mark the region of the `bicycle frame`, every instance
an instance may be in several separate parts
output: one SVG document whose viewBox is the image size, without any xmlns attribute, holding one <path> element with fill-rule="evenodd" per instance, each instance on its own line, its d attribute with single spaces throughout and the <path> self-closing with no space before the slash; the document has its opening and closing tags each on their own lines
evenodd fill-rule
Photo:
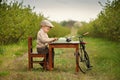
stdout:
<svg viewBox="0 0 120 80">
<path fill-rule="evenodd" d="M 83 39 L 84 35 L 89 34 L 87 33 L 89 32 L 85 33 L 77 38 L 79 38 L 79 50 L 76 56 L 78 57 L 79 55 L 78 61 L 77 59 L 78 66 L 79 64 L 79 69 L 84 73 L 88 70 L 90 70 L 92 66 L 90 65 L 89 54 L 88 56 L 87 52 L 85 48 L 86 42 L 83 41 Z M 80 61 L 80 62 L 79 63 L 79 61 Z"/>
<path fill-rule="evenodd" d="M 79 48 L 80 52 L 80 55 L 79 53 L 81 60 L 82 62 L 83 60 L 84 54 L 83 56 L 84 52 L 83 54 L 82 50 L 85 51 L 85 44 L 87 44 L 83 41 L 83 37 L 82 34 L 79 38 L 79 43 L 80 45 L 79 46 L 80 50 Z"/>
</svg>

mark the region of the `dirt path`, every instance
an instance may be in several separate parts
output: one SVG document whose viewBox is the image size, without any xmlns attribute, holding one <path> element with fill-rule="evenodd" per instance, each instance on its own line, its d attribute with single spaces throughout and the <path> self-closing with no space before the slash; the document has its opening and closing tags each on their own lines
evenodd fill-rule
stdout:
<svg viewBox="0 0 120 80">
<path fill-rule="evenodd" d="M 20 71 L 21 70 L 25 70 L 27 68 L 27 64 L 28 60 L 27 62 L 28 55 L 29 54 L 25 53 L 23 55 L 16 58 L 11 61 L 10 62 L 7 67 L 8 70 L 12 71 L 16 70 L 14 71 L 19 70 Z"/>
<path fill-rule="evenodd" d="M 1 65 L 5 67 L 2 67 L 0 72 L 2 72 L 2 76 L 0 76 L 0 80 L 24 80 L 20 78 L 23 78 L 24 75 L 23 72 L 27 72 L 29 70 L 27 69 L 28 63 L 28 59 L 27 61 L 28 57 L 28 55 L 29 54 L 25 53 L 21 56 L 10 59 L 5 60 L 3 65 Z"/>
</svg>

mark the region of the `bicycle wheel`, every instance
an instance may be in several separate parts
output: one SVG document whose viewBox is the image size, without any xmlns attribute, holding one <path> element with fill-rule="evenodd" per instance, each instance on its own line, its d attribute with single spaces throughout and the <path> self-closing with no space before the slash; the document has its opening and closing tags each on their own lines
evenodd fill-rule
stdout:
<svg viewBox="0 0 120 80">
<path fill-rule="evenodd" d="M 90 68 L 90 62 L 89 57 L 86 51 L 84 49 L 84 55 L 87 68 Z"/>
<path fill-rule="evenodd" d="M 76 55 L 76 61 L 81 72 L 85 73 L 87 69 L 87 68 L 85 63 L 81 58 L 79 51 Z"/>
<path fill-rule="evenodd" d="M 79 62 L 78 61 L 79 68 L 83 73 L 87 73 L 85 72 L 89 69 L 88 68 L 90 65 L 89 57 L 86 51 L 82 49 L 81 52 L 82 53 L 79 53 L 78 57 L 79 56 L 78 60 Z M 82 54 L 83 54 L 83 55 L 82 56 Z"/>
</svg>

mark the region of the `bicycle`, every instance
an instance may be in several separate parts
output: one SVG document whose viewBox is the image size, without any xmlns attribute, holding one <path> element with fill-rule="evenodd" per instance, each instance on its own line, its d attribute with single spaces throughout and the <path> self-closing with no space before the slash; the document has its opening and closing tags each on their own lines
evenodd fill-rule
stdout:
<svg viewBox="0 0 120 80">
<path fill-rule="evenodd" d="M 86 50 L 86 46 L 85 48 L 86 43 L 83 41 L 83 37 L 88 34 L 88 33 L 88 32 L 81 35 L 77 38 L 79 38 L 79 50 L 76 55 L 76 59 L 77 57 L 76 61 L 80 70 L 84 73 L 86 73 L 86 71 L 91 69 L 92 66 L 90 64 L 90 60 Z"/>
</svg>

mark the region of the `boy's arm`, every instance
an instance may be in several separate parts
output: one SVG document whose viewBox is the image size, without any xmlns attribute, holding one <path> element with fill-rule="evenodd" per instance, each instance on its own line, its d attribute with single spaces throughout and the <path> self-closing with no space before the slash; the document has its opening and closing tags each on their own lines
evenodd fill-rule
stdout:
<svg viewBox="0 0 120 80">
<path fill-rule="evenodd" d="M 38 34 L 38 38 L 39 38 L 41 42 L 45 43 L 49 43 L 57 40 L 57 38 L 49 38 L 48 35 L 40 34 Z"/>
</svg>

